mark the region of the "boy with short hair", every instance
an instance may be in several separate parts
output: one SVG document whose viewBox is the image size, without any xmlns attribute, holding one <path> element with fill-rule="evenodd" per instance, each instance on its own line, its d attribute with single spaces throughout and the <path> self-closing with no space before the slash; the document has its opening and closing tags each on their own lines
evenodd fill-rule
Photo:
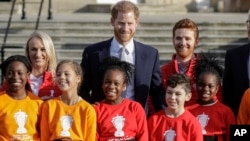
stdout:
<svg viewBox="0 0 250 141">
<path fill-rule="evenodd" d="M 198 121 L 189 111 L 185 110 L 184 105 L 186 101 L 190 100 L 191 96 L 191 87 L 189 78 L 183 74 L 174 74 L 168 78 L 167 83 L 167 87 L 165 95 L 165 101 L 168 106 L 164 109 L 151 116 L 148 120 L 149 137 L 149 141 L 160 141 L 158 140 L 173 141 L 175 140 L 180 141 L 202 141 L 203 137 L 201 127 Z"/>
</svg>

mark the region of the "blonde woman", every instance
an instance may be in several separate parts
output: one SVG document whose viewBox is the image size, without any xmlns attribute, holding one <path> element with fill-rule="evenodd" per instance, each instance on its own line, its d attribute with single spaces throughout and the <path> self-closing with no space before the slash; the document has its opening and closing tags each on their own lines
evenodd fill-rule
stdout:
<svg viewBox="0 0 250 141">
<path fill-rule="evenodd" d="M 51 38 L 47 33 L 40 31 L 34 31 L 30 36 L 27 41 L 25 49 L 26 56 L 27 56 L 32 65 L 32 71 L 30 75 L 29 82 L 31 91 L 36 95 L 40 97 L 41 99 L 46 100 L 60 95 L 61 92 L 54 83 L 53 79 L 55 74 L 55 70 L 57 63 L 57 59 L 53 42 Z M 7 85 L 5 83 L 0 90 L 6 90 Z"/>
</svg>

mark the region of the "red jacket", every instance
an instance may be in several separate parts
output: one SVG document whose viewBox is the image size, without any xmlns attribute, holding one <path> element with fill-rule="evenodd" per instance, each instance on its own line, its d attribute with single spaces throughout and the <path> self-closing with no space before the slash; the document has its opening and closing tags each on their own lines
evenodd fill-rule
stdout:
<svg viewBox="0 0 250 141">
<path fill-rule="evenodd" d="M 61 95 L 61 91 L 60 90 L 54 83 L 51 72 L 47 71 L 45 73 L 44 71 L 43 77 L 43 81 L 39 88 L 38 98 L 39 97 L 48 96 L 58 97 L 57 96 Z M 8 85 L 5 81 L 0 89 L 0 91 L 6 90 L 8 87 Z M 28 83 L 30 83 L 29 80 Z M 31 89 L 30 90 L 31 92 Z"/>
</svg>

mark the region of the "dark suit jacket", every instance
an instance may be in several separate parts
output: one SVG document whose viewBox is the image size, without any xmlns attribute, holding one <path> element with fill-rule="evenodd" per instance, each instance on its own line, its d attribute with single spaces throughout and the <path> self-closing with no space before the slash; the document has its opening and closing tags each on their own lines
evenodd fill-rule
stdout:
<svg viewBox="0 0 250 141">
<path fill-rule="evenodd" d="M 139 102 L 144 108 L 147 101 L 148 95 L 151 95 L 152 97 L 154 107 L 157 111 L 162 109 L 162 104 L 164 99 L 163 99 L 165 92 L 162 86 L 160 66 L 158 50 L 150 46 L 145 45 L 141 43 L 134 41 L 135 47 L 135 75 L 134 79 L 135 97 L 135 101 Z M 80 96 L 86 100 L 91 103 L 97 102 L 102 100 L 105 98 L 102 89 L 102 79 L 99 72 L 98 74 L 100 64 L 104 58 L 110 56 L 110 49 L 112 38 L 111 39 L 94 44 L 87 47 L 85 49 L 82 56 L 82 60 L 81 65 L 83 69 L 85 74 L 83 83 L 80 90 Z"/>
<path fill-rule="evenodd" d="M 230 107 L 233 111 L 235 115 L 237 115 L 242 96 L 243 96 L 245 90 L 249 87 L 248 70 L 247 65 L 248 67 L 249 54 L 250 48 L 250 44 L 248 44 L 228 50 L 225 57 L 225 68 L 223 80 L 223 102 Z"/>
</svg>

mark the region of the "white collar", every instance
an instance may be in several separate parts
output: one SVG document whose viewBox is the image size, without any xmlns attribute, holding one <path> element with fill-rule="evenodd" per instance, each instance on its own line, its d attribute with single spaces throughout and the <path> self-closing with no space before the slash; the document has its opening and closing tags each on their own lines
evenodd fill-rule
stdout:
<svg viewBox="0 0 250 141">
<path fill-rule="evenodd" d="M 119 52 L 120 50 L 120 49 L 124 46 L 120 44 L 114 36 L 113 39 L 111 43 L 112 48 L 113 46 L 114 51 Z M 133 53 L 134 51 L 134 43 L 133 38 L 132 38 L 125 47 L 126 47 L 126 49 L 130 52 L 128 53 Z M 117 48 L 118 47 L 120 48 Z"/>
</svg>

